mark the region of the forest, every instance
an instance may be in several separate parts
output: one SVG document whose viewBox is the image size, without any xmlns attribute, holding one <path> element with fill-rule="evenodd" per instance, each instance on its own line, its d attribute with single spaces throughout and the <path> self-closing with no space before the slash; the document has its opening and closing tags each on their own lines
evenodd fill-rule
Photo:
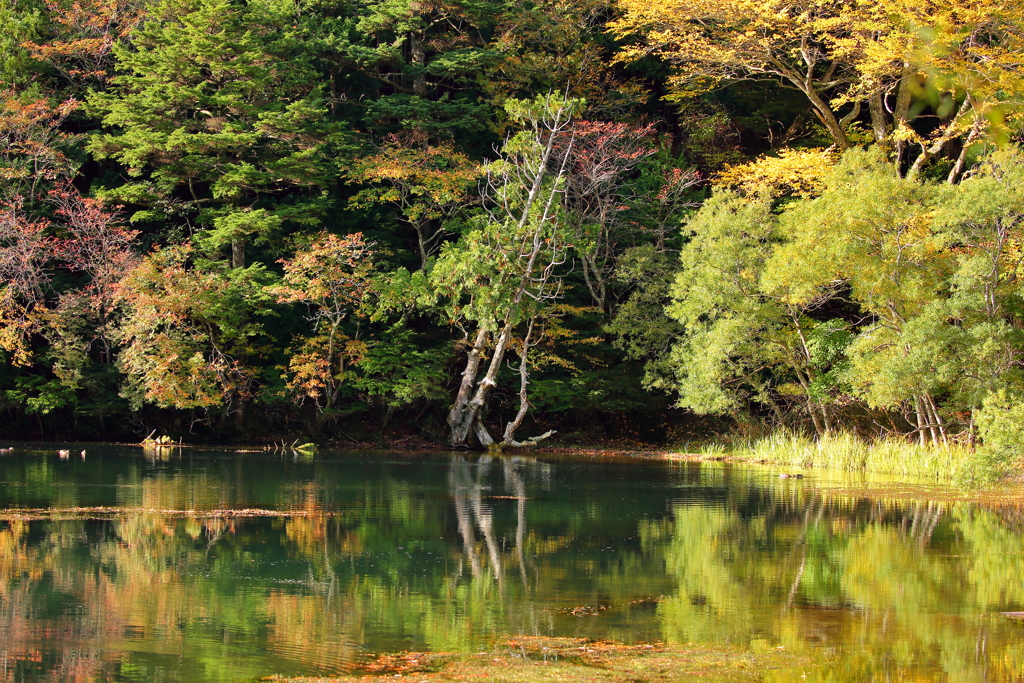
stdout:
<svg viewBox="0 0 1024 683">
<path fill-rule="evenodd" d="M 0 0 L 0 436 L 137 440 L 152 431 L 193 440 L 268 440 L 301 433 L 322 441 L 517 447 L 544 439 L 682 442 L 716 430 L 901 435 L 921 444 L 982 442 L 1009 459 L 1024 454 L 1024 149 L 1020 145 L 1024 83 L 1024 14 L 1011 3 L 982 0 L 909 3 L 890 0 L 716 0 Z"/>
</svg>

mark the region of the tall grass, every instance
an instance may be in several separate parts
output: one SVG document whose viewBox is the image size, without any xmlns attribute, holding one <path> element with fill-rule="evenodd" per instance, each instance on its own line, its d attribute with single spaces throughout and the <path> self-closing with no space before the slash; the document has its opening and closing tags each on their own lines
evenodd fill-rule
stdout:
<svg viewBox="0 0 1024 683">
<path fill-rule="evenodd" d="M 754 441 L 733 444 L 729 454 L 735 458 L 768 464 L 870 472 L 901 477 L 921 478 L 964 485 L 979 485 L 992 481 L 998 474 L 997 468 L 985 452 L 960 444 L 922 445 L 895 438 L 885 438 L 868 442 L 850 433 L 827 434 L 816 441 L 806 436 L 787 432 L 779 432 Z"/>
</svg>

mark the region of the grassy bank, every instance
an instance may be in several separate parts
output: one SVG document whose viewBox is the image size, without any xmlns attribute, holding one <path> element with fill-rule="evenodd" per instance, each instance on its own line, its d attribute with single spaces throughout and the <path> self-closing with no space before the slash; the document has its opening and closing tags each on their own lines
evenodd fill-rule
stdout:
<svg viewBox="0 0 1024 683">
<path fill-rule="evenodd" d="M 900 478 L 920 478 L 939 482 L 966 485 L 979 485 L 988 483 L 1011 470 L 1004 464 L 998 463 L 984 450 L 957 443 L 924 446 L 901 439 L 885 438 L 869 442 L 849 433 L 829 434 L 817 440 L 798 434 L 779 432 L 757 440 L 713 444 L 703 449 L 702 454 L 712 456 L 727 456 L 731 459 L 774 465 L 877 473 Z"/>
<path fill-rule="evenodd" d="M 805 663 L 802 658 L 769 647 L 763 653 L 751 653 L 713 645 L 627 645 L 573 638 L 516 637 L 497 643 L 493 650 L 474 654 L 408 653 L 381 656 L 368 662 L 351 676 L 333 677 L 272 677 L 264 680 L 268 683 L 353 683 L 357 681 L 392 680 L 437 683 L 453 683 L 457 681 L 485 680 L 491 683 L 513 683 L 599 681 L 607 683 L 639 683 L 694 680 L 728 682 L 760 680 L 766 672 L 784 670 Z"/>
</svg>

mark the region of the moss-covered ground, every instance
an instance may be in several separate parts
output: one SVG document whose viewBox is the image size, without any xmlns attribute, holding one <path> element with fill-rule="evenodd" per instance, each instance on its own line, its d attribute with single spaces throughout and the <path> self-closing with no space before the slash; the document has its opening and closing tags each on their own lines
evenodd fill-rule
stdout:
<svg viewBox="0 0 1024 683">
<path fill-rule="evenodd" d="M 636 683 L 701 680 L 725 683 L 760 680 L 769 672 L 798 668 L 806 660 L 779 649 L 767 649 L 762 652 L 741 651 L 723 646 L 646 644 L 630 645 L 573 638 L 516 637 L 501 641 L 488 651 L 466 654 L 410 652 L 374 656 L 353 670 L 349 675 L 334 677 L 269 677 L 264 681 L 280 683 L 348 683 L 386 680 L 434 683 L 485 681 L 492 683 L 571 683 L 589 681 L 608 683 Z"/>
</svg>

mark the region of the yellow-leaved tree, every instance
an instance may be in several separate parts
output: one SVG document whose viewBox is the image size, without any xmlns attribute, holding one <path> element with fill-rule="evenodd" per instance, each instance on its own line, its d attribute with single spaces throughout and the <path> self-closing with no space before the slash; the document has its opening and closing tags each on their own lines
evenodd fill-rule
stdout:
<svg viewBox="0 0 1024 683">
<path fill-rule="evenodd" d="M 623 17 L 611 26 L 616 35 L 636 40 L 622 58 L 628 60 L 655 53 L 678 67 L 671 81 L 674 97 L 684 97 L 719 84 L 744 80 L 778 81 L 805 94 L 812 111 L 840 150 L 852 146 L 851 127 L 866 108 L 874 141 L 891 143 L 898 156 L 915 147 L 920 150 L 911 168 L 913 173 L 960 140 L 949 179 L 954 180 L 962 170 L 969 147 L 987 134 L 998 135 L 1006 130 L 1008 105 L 1020 100 L 1024 87 L 1020 69 L 1024 62 L 1024 16 L 1017 6 L 997 0 L 952 0 L 923 4 L 879 0 L 851 3 L 832 0 L 620 0 Z"/>
</svg>

